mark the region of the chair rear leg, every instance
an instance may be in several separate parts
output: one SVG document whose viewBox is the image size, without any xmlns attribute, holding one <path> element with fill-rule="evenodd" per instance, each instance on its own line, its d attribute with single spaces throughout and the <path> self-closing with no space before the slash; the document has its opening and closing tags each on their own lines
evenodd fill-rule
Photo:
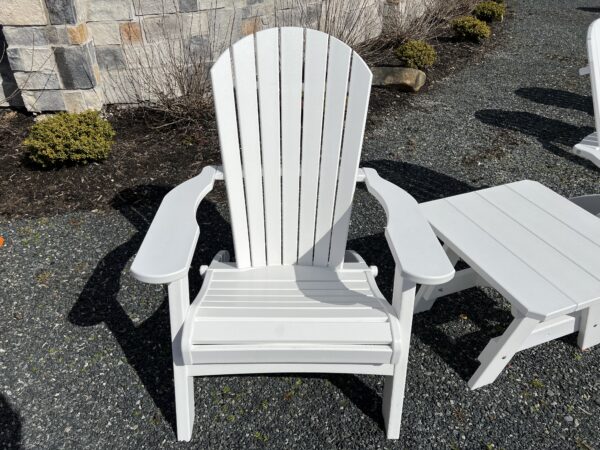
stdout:
<svg viewBox="0 0 600 450">
<path fill-rule="evenodd" d="M 190 441 L 192 436 L 192 432 L 195 414 L 193 377 L 188 375 L 188 371 L 186 366 L 178 366 L 173 364 L 174 376 L 176 413 L 177 437 L 178 441 Z"/>
<path fill-rule="evenodd" d="M 578 344 L 581 349 L 584 350 L 588 349 L 600 343 L 600 305 L 596 304 L 582 311 L 580 329 L 578 336 Z"/>
</svg>

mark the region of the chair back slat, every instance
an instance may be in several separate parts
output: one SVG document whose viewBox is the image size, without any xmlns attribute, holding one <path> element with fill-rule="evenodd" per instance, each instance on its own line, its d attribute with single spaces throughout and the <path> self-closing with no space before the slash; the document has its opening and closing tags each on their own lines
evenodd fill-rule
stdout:
<svg viewBox="0 0 600 450">
<path fill-rule="evenodd" d="M 328 265 L 336 190 L 341 146 L 343 134 L 349 72 L 352 52 L 350 48 L 335 38 L 331 38 L 328 69 L 327 92 L 323 129 L 323 135 L 318 202 L 315 239 L 314 264 L 320 266 Z"/>
<path fill-rule="evenodd" d="M 304 30 L 299 28 L 283 28 L 280 33 L 281 83 L 282 172 L 282 264 L 293 264 L 297 262 L 298 252 L 299 187 L 300 171 L 302 99 L 302 90 L 304 38 Z"/>
<path fill-rule="evenodd" d="M 302 146 L 301 183 L 298 255 L 298 262 L 302 265 L 312 265 L 315 234 L 315 227 L 319 178 L 319 170 L 323 124 L 323 117 L 328 54 L 329 38 L 326 34 L 311 30 L 306 30 L 305 54 Z"/>
<path fill-rule="evenodd" d="M 361 58 L 353 58 L 350 77 L 348 101 L 346 116 L 344 138 L 337 185 L 345 187 L 337 190 L 332 230 L 331 249 L 329 260 L 329 266 L 338 267 L 343 263 L 345 253 L 353 199 L 356 185 L 356 175 L 358 171 L 368 109 L 372 79 L 372 72 Z"/>
<path fill-rule="evenodd" d="M 237 267 L 258 267 L 268 265 L 291 265 L 340 266 L 343 262 L 370 92 L 371 72 L 363 60 L 344 43 L 319 31 L 296 28 L 274 28 L 248 36 L 236 43 L 220 57 L 211 71 L 224 170 L 232 222 Z"/>
<path fill-rule="evenodd" d="M 251 263 L 246 206 L 244 191 L 242 164 L 240 154 L 236 106 L 233 85 L 233 78 L 229 48 L 221 56 L 214 65 L 211 71 L 212 79 L 213 94 L 215 101 L 215 109 L 219 130 L 219 137 L 228 198 L 229 202 L 236 261 L 239 267 L 250 267 Z"/>
<path fill-rule="evenodd" d="M 282 232 L 281 171 L 280 93 L 279 56 L 279 29 L 271 28 L 255 35 L 258 86 L 259 90 L 258 95 L 260 107 L 260 126 L 262 150 L 264 194 L 266 244 L 267 265 L 273 266 L 282 265 Z"/>
</svg>

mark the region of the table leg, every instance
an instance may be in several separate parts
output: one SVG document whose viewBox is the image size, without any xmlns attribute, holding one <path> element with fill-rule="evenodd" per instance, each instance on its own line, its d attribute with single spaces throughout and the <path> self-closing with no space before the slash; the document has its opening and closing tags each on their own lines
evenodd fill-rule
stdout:
<svg viewBox="0 0 600 450">
<path fill-rule="evenodd" d="M 596 304 L 582 311 L 581 314 L 580 330 L 578 336 L 578 344 L 581 349 L 584 350 L 591 348 L 591 347 L 600 343 L 600 304 Z"/>
<path fill-rule="evenodd" d="M 521 349 L 524 342 L 527 338 L 535 329 L 539 322 L 539 320 L 526 317 L 518 317 L 513 320 L 503 335 L 496 338 L 491 339 L 477 359 L 482 363 L 467 384 L 472 390 L 494 382 L 498 376 L 510 361 L 514 355 Z"/>
</svg>

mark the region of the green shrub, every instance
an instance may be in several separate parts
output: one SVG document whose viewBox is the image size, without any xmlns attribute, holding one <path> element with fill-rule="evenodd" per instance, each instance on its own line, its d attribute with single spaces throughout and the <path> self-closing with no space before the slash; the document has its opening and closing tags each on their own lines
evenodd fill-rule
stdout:
<svg viewBox="0 0 600 450">
<path fill-rule="evenodd" d="M 403 64 L 407 67 L 419 69 L 424 69 L 433 65 L 436 60 L 437 54 L 434 48 L 425 42 L 420 40 L 410 40 L 396 48 L 396 54 Z"/>
<path fill-rule="evenodd" d="M 87 111 L 82 113 L 59 113 L 33 125 L 29 134 L 24 143 L 30 151 L 29 157 L 35 163 L 45 167 L 52 166 L 67 162 L 85 162 L 103 160 L 109 155 L 115 133 L 109 122 L 101 118 L 97 111 Z"/>
<path fill-rule="evenodd" d="M 472 14 L 477 18 L 486 22 L 498 21 L 502 21 L 505 13 L 506 9 L 504 4 L 497 3 L 494 1 L 486 1 L 478 4 L 475 8 Z"/>
<path fill-rule="evenodd" d="M 487 23 L 472 16 L 463 16 L 452 21 L 452 28 L 456 36 L 461 39 L 470 41 L 479 42 L 490 37 L 491 33 L 491 30 Z"/>
</svg>

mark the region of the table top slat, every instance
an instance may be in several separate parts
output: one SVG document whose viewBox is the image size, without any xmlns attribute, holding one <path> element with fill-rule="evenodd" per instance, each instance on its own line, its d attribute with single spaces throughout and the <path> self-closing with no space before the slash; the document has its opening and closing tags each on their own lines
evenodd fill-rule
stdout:
<svg viewBox="0 0 600 450">
<path fill-rule="evenodd" d="M 451 202 L 460 197 L 480 198 L 475 194 L 471 193 L 421 204 L 421 208 L 439 237 L 454 251 L 513 304 L 528 316 L 542 320 L 570 313 L 576 310 L 576 304 L 539 273 L 513 253 L 500 242 L 458 210 Z"/>
</svg>

